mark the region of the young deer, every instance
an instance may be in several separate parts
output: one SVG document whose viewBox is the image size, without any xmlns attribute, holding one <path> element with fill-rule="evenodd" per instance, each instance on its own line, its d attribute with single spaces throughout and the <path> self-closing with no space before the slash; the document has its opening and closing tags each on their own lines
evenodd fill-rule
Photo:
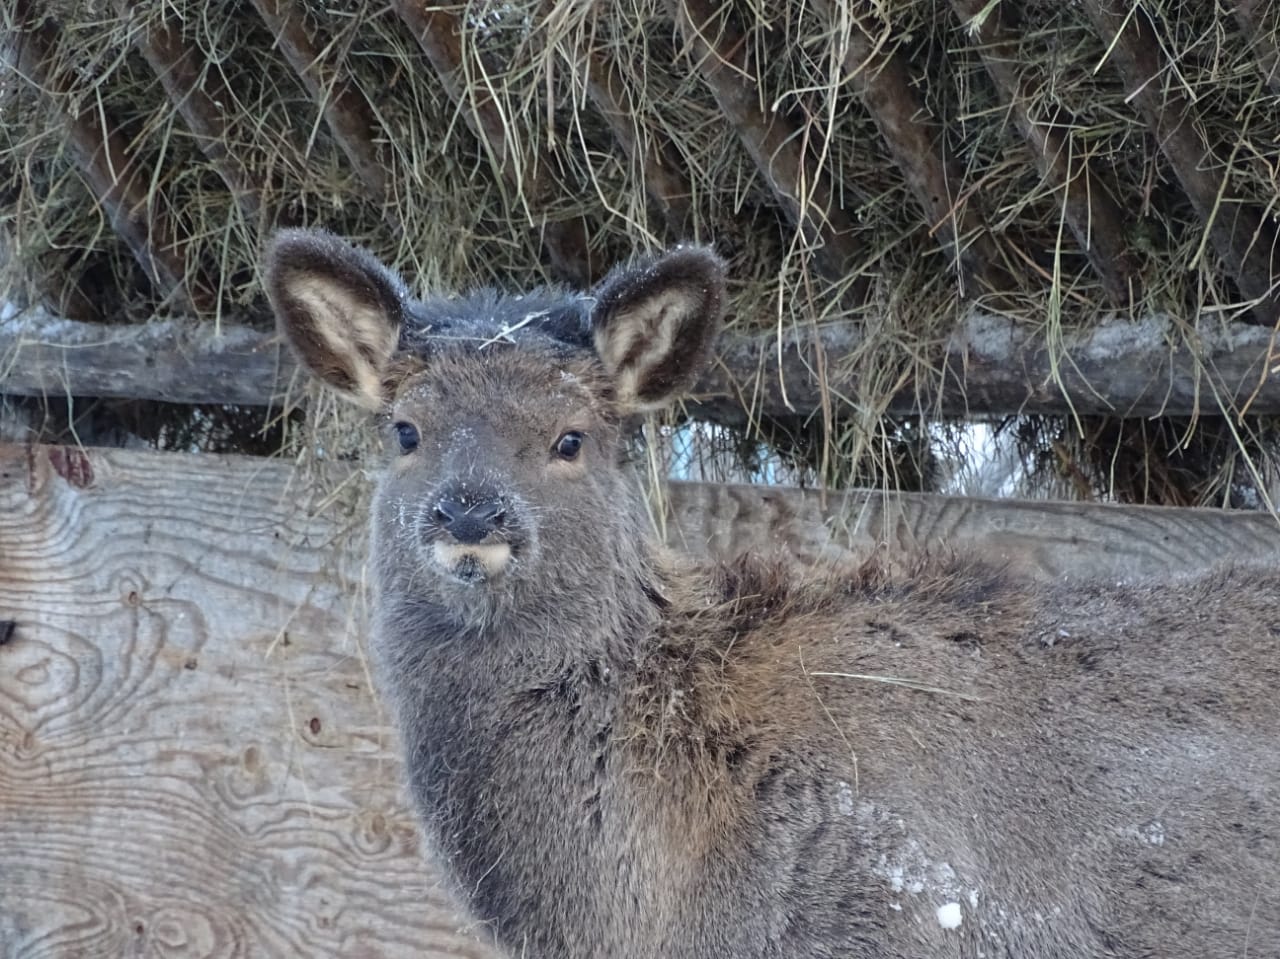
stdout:
<svg viewBox="0 0 1280 959">
<path fill-rule="evenodd" d="M 763 559 L 681 567 L 650 543 L 644 502 L 621 454 L 628 415 L 661 406 L 689 388 L 707 360 L 723 303 L 723 265 L 709 250 L 686 247 L 613 274 L 589 297 L 553 291 L 418 302 L 376 259 L 323 232 L 284 231 L 270 244 L 266 284 L 283 332 L 304 365 L 339 393 L 379 414 L 388 449 L 373 508 L 374 638 L 380 688 L 397 718 L 412 796 L 432 846 L 472 913 L 513 957 L 1037 957 L 1280 957 L 1280 574 L 1242 569 L 1177 583 L 1030 586 L 969 561 L 796 574 Z"/>
</svg>

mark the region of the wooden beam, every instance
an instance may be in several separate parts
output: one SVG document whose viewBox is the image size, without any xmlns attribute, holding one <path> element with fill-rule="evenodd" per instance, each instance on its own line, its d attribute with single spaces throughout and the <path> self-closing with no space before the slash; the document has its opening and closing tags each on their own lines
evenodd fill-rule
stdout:
<svg viewBox="0 0 1280 959">
<path fill-rule="evenodd" d="M 1280 563 L 1280 528 L 1275 517 L 1260 512 L 995 499 L 857 490 L 839 493 L 781 487 L 683 482 L 663 483 L 655 498 L 666 544 L 696 557 L 728 559 L 743 553 L 781 550 L 805 562 L 842 558 L 880 548 L 903 560 L 919 550 L 978 551 L 989 560 L 1007 564 L 1015 575 L 1039 578 L 1179 575 L 1246 556 L 1251 562 Z M 0 444 L 0 497 L 31 491 L 31 497 L 51 500 L 42 508 L 28 504 L 10 514 L 16 527 L 32 516 L 62 513 L 61 500 L 108 501 L 132 491 L 131 508 L 153 498 L 158 509 L 140 511 L 173 522 L 188 514 L 237 510 L 216 528 L 211 546 L 234 555 L 245 548 L 234 543 L 236 531 L 287 530 L 285 549 L 308 543 L 287 567 L 289 574 L 315 576 L 323 611 L 356 590 L 363 554 L 364 503 L 360 468 L 336 462 L 300 473 L 292 463 L 249 456 L 174 453 Z M 270 557 L 254 554 L 244 581 L 259 581 L 258 567 Z M 340 487 L 348 493 L 335 499 L 330 493 Z"/>
<path fill-rule="evenodd" d="M 346 68 L 328 63 L 325 54 L 308 31 L 301 7 L 292 0 L 253 0 L 256 10 L 273 34 L 282 53 L 313 99 L 317 102 L 337 144 L 347 157 L 369 198 L 383 207 L 384 216 L 391 217 L 393 227 L 400 228 L 399 222 L 385 203 L 388 191 L 387 170 L 374 141 L 378 134 L 379 127 L 371 105 Z"/>
<path fill-rule="evenodd" d="M 1200 337 L 1197 350 L 1169 347 L 1179 336 L 1166 317 L 1150 317 L 1138 323 L 1114 321 L 1088 332 L 1066 334 L 1052 350 L 1041 337 L 1003 319 L 973 310 L 944 345 L 932 370 L 914 377 L 883 406 L 886 413 L 956 416 L 1030 414 L 1107 414 L 1128 417 L 1177 416 L 1249 409 L 1254 414 L 1280 409 L 1280 376 L 1266 368 L 1277 332 L 1242 324 Z M 697 385 L 705 415 L 727 424 L 742 418 L 743 398 L 758 394 L 760 415 L 786 419 L 781 382 L 795 415 L 808 416 L 822 404 L 821 383 L 816 375 L 818 344 L 826 355 L 826 382 L 836 410 L 855 401 L 858 373 L 838 358 L 855 354 L 863 342 L 859 325 L 845 324 L 821 327 L 817 339 L 792 333 L 779 340 L 771 335 L 722 337 L 716 365 Z"/>
<path fill-rule="evenodd" d="M 1261 71 L 1273 92 L 1280 93 L 1280 5 L 1271 0 L 1238 0 L 1234 5 L 1236 18 L 1242 28 L 1251 39 Z"/>
<path fill-rule="evenodd" d="M 1171 78 L 1156 26 L 1141 5 L 1128 6 L 1123 14 L 1108 0 L 1081 0 L 1086 13 L 1090 17 L 1126 87 L 1179 180 L 1207 233 L 1215 252 L 1233 274 L 1244 297 L 1255 302 L 1254 315 L 1265 325 L 1280 322 L 1280 239 L 1274 226 L 1264 221 L 1255 205 L 1234 194 L 1224 182 L 1230 170 L 1201 135 L 1195 108 Z"/>
<path fill-rule="evenodd" d="M 678 172 L 681 163 L 667 144 L 653 142 L 638 129 L 640 118 L 631 101 L 630 92 L 615 63 L 603 52 L 592 49 L 581 53 L 587 95 L 605 120 L 621 151 L 637 161 L 643 174 L 645 191 L 660 210 L 672 237 L 679 241 L 689 238 L 693 226 L 692 191 L 688 180 Z"/>
<path fill-rule="evenodd" d="M 964 555 L 975 552 L 987 560 L 1007 565 L 1013 574 L 1037 579 L 1161 577 L 1195 573 L 1214 563 L 1241 560 L 1280 565 L 1280 521 L 1267 513 L 1257 512 L 961 497 L 859 490 L 837 493 L 779 487 L 671 482 L 665 490 L 664 511 L 669 546 L 694 555 L 723 559 L 749 552 L 766 554 L 780 549 L 805 562 L 818 562 L 883 549 L 888 556 L 906 558 L 919 549 Z"/>
<path fill-rule="evenodd" d="M 248 221 L 256 224 L 263 213 L 262 189 L 232 148 L 227 118 L 237 99 L 222 84 L 216 70 L 212 70 L 197 47 L 185 45 L 180 33 L 163 20 L 163 8 L 144 20 L 134 30 L 134 44 L 156 75 L 171 103 L 193 136 L 199 148 L 223 181 L 237 206 Z M 114 0 L 121 19 L 138 18 L 139 8 L 129 0 Z"/>
<path fill-rule="evenodd" d="M 1039 169 L 1056 196 L 1062 197 L 1063 213 L 1077 243 L 1084 252 L 1113 306 L 1123 309 L 1138 301 L 1141 295 L 1139 272 L 1128 251 L 1128 221 L 1103 179 L 1085 155 L 1074 155 L 1066 137 L 1049 119 L 1033 116 L 1030 105 L 1034 100 L 1027 73 L 1035 67 L 1017 59 L 1015 38 L 1004 22 L 1009 13 L 1007 0 L 993 7 L 988 0 L 953 0 L 953 7 L 967 36 L 972 37 L 986 69 Z"/>
<path fill-rule="evenodd" d="M 176 324 L 171 321 L 123 326 L 81 323 L 54 317 L 35 307 L 0 326 L 0 393 L 32 396 L 63 395 L 154 400 L 179 403 L 213 403 L 271 405 L 283 398 L 298 370 L 274 337 L 228 322 L 217 328 L 211 323 Z"/>
<path fill-rule="evenodd" d="M 848 277 L 865 267 L 868 252 L 861 247 L 853 220 L 842 208 L 825 173 L 815 165 L 806 148 L 804 132 L 780 114 L 767 115 L 760 106 L 758 80 L 746 53 L 746 39 L 730 21 L 729 7 L 709 0 L 666 0 L 668 8 L 684 36 L 688 53 L 785 215 L 800 232 L 806 243 L 815 250 L 825 272 L 834 277 Z M 852 298 L 858 301 L 863 284 L 859 282 Z"/>
<path fill-rule="evenodd" d="M 468 126 L 485 148 L 499 177 L 515 194 L 514 200 L 535 222 L 553 187 L 543 176 L 532 174 L 518 162 L 517 153 L 508 136 L 506 122 L 498 105 L 484 84 L 471 82 L 473 77 L 487 77 L 489 72 L 469 44 L 464 43 L 464 24 L 459 16 L 427 0 L 394 0 L 393 5 L 436 71 L 446 92 L 459 109 Z M 580 217 L 564 221 L 546 221 L 537 224 L 554 269 L 563 279 L 580 288 L 588 288 L 601 271 L 592 263 L 585 223 Z M 539 157 L 534 169 L 551 165 L 551 157 Z"/>
<path fill-rule="evenodd" d="M 45 103 L 53 107 L 63 119 L 67 147 L 88 188 L 117 235 L 122 239 L 161 297 L 178 311 L 190 311 L 193 301 L 204 309 L 211 305 L 209 295 L 188 283 L 184 245 L 174 237 L 169 227 L 172 216 L 163 192 L 148 189 L 153 175 L 129 149 L 107 114 L 100 112 L 100 104 L 91 100 L 74 112 L 65 108 L 71 99 L 72 83 L 53 69 L 51 58 L 58 33 L 52 24 L 39 20 L 29 0 L 17 0 L 15 11 L 17 20 L 29 26 L 4 41 L 3 48 L 14 72 L 41 91 Z"/>
<path fill-rule="evenodd" d="M 351 535 L 364 524 L 332 502 L 321 517 L 307 491 L 279 464 L 196 456 L 118 455 L 59 448 L 0 445 L 0 618 L 11 625 L 0 648 L 0 952 L 7 957 L 189 955 L 207 956 L 492 959 L 466 932 L 420 849 L 416 825 L 403 792 L 395 738 L 370 687 L 360 616 L 361 563 Z"/>
<path fill-rule="evenodd" d="M 844 10 L 851 22 L 836 24 L 847 42 L 843 65 L 851 84 L 876 125 L 922 214 L 956 271 L 962 297 L 986 291 L 1006 292 L 1014 287 L 999 264 L 999 252 L 983 222 L 975 194 L 965 194 L 962 172 L 947 151 L 942 131 L 913 85 L 905 59 L 885 43 L 876 43 L 863 4 L 851 4 Z M 830 0 L 817 0 L 816 9 L 829 19 L 835 16 Z"/>
<path fill-rule="evenodd" d="M 911 382 L 890 399 L 883 412 L 905 415 L 921 412 L 949 416 L 1076 413 L 1139 416 L 1213 414 L 1226 409 L 1280 415 L 1280 344 L 1274 331 L 1240 323 L 1201 338 L 1198 351 L 1167 345 L 1176 337 L 1169 321 L 1154 317 L 1138 324 L 1115 322 L 1085 334 L 1066 335 L 1056 356 L 1039 337 L 996 317 L 974 312 L 938 354 L 940 390 Z M 211 324 L 119 326 L 76 323 L 33 309 L 0 325 L 0 392 L 18 395 L 73 395 L 268 406 L 300 390 L 297 370 L 274 336 L 225 322 L 219 335 Z M 808 417 L 821 407 L 821 385 L 814 373 L 819 347 L 827 357 L 827 386 L 833 391 L 836 413 L 857 390 L 857 373 L 839 360 L 860 348 L 864 334 L 856 323 L 824 325 L 816 336 L 727 333 L 721 337 L 714 365 L 699 383 L 690 409 L 718 422 L 741 426 L 751 406 L 752 415 L 784 420 Z"/>
</svg>

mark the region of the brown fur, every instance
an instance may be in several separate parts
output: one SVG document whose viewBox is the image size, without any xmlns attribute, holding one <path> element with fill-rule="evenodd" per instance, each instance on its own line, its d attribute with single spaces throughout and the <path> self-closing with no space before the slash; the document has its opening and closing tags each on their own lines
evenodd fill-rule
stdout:
<svg viewBox="0 0 1280 959">
<path fill-rule="evenodd" d="M 622 272 L 583 309 L 610 367 L 577 334 L 579 301 L 566 295 L 551 332 L 482 347 L 402 328 L 396 353 L 384 357 L 315 355 L 341 333 L 342 316 L 309 314 L 282 290 L 272 293 L 285 331 L 317 373 L 367 364 L 383 379 L 387 420 L 416 425 L 422 441 L 407 454 L 391 449 L 374 506 L 375 647 L 382 691 L 397 715 L 413 797 L 436 855 L 478 921 L 514 957 L 854 957 L 1280 957 L 1280 573 L 1239 568 L 1185 582 L 1029 585 L 965 559 L 801 571 L 770 557 L 703 566 L 675 560 L 649 543 L 642 501 L 621 455 L 624 415 L 689 381 L 687 353 L 704 351 L 719 308 L 719 263 L 693 250 L 672 266 Z M 507 519 L 488 539 L 512 550 L 507 568 L 460 580 L 431 550 L 446 534 L 432 522 L 432 506 L 443 488 L 505 506 Z M 274 248 L 271 275 L 358 284 L 359 302 L 386 302 L 395 285 L 355 254 L 324 270 L 335 245 L 293 234 Z M 386 322 L 473 329 L 479 300 L 412 304 Z M 571 429 L 587 435 L 579 458 L 557 458 L 556 439 Z M 678 359 L 639 348 L 647 330 L 660 330 Z M 483 310 L 521 315 L 526 301 L 486 301 Z M 350 303 L 357 294 L 342 288 L 307 304 Z M 330 376 L 334 388 L 355 392 L 349 378 Z"/>
</svg>

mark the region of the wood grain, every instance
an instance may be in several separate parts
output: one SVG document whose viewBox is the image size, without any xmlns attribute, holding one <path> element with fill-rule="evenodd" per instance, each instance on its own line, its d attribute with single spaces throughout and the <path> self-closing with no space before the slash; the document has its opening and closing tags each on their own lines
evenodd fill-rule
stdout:
<svg viewBox="0 0 1280 959">
<path fill-rule="evenodd" d="M 401 789 L 394 739 L 372 695 L 361 646 L 362 486 L 355 481 L 326 497 L 351 470 L 337 466 L 311 483 L 290 464 L 249 458 L 0 445 L 0 625 L 15 624 L 0 652 L 0 955 L 7 959 L 83 957 L 483 957 L 487 953 L 467 935 L 421 853 Z M 674 484 L 666 490 L 665 524 L 672 544 L 703 555 L 783 548 L 809 559 L 877 548 L 981 551 L 1030 576 L 1163 574 L 1233 557 L 1280 562 L 1280 524 L 1265 515 L 858 493 L 827 497 L 795 490 Z"/>
<path fill-rule="evenodd" d="M 782 548 L 807 562 L 881 548 L 896 556 L 915 551 L 977 553 L 1019 575 L 1041 579 L 1154 577 L 1199 571 L 1211 564 L 1236 560 L 1280 564 L 1280 520 L 1268 513 L 1101 505 L 1066 502 L 1001 500 L 921 494 L 856 491 L 839 494 L 787 489 L 688 483 L 671 485 L 666 510 L 671 544 L 699 555 L 726 555 Z"/>
<path fill-rule="evenodd" d="M 487 954 L 460 931 L 449 902 L 420 858 L 415 828 L 401 792 L 393 739 L 374 701 L 353 627 L 360 569 L 355 550 L 334 547 L 353 517 L 335 502 L 325 520 L 310 519 L 306 492 L 279 466 L 197 457 L 122 456 L 0 446 L 0 618 L 17 624 L 0 653 L 0 955 L 8 959 L 87 957 L 480 957 Z"/>
</svg>

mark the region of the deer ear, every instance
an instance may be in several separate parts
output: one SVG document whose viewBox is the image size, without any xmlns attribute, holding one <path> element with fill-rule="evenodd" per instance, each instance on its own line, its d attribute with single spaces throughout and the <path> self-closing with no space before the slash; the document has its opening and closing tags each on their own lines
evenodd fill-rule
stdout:
<svg viewBox="0 0 1280 959">
<path fill-rule="evenodd" d="M 596 291 L 591 323 L 595 348 L 607 371 L 614 377 L 617 402 L 628 413 L 660 408 L 691 388 L 707 362 L 719 327 L 724 300 L 724 262 L 708 248 L 683 246 L 642 264 L 612 272 Z"/>
<path fill-rule="evenodd" d="M 345 398 L 375 411 L 386 404 L 382 378 L 398 346 L 407 295 L 403 282 L 365 250 L 358 249 L 326 231 L 290 229 L 278 231 L 269 243 L 265 258 L 265 287 L 280 329 L 304 366 Z"/>
</svg>

